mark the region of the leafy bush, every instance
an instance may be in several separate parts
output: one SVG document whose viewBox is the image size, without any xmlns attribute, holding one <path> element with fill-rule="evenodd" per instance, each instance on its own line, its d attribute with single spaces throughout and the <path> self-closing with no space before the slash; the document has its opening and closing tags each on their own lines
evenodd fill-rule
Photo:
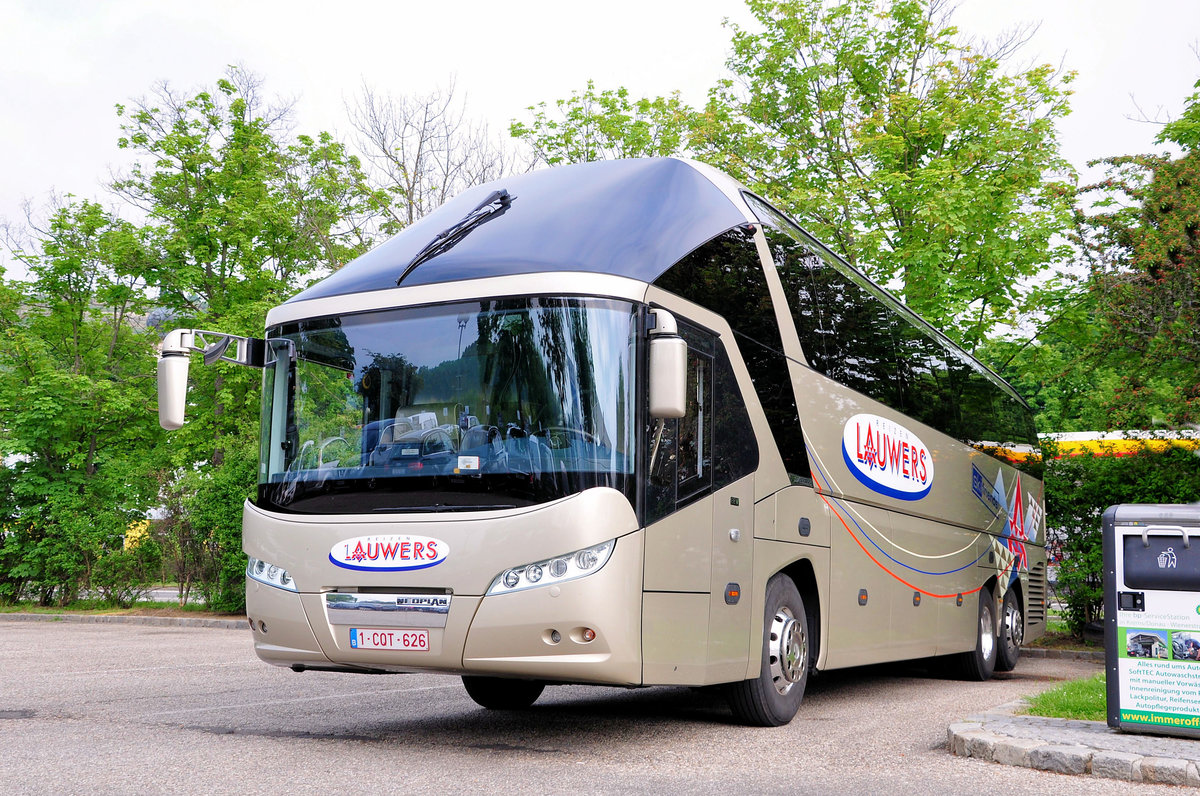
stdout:
<svg viewBox="0 0 1200 796">
<path fill-rule="evenodd" d="M 135 545 L 106 553 L 95 562 L 91 575 L 91 587 L 100 593 L 103 602 L 121 608 L 130 608 L 135 601 L 144 597 L 158 579 L 162 561 L 161 547 L 152 539 L 143 539 Z"/>
<path fill-rule="evenodd" d="M 10 605 L 19 600 L 24 592 L 29 577 L 22 563 L 22 548 L 19 531 L 6 526 L 0 529 L 0 605 Z"/>
<path fill-rule="evenodd" d="M 247 560 L 242 550 L 241 524 L 244 501 L 252 494 L 256 484 L 257 451 L 244 443 L 228 447 L 223 466 L 204 472 L 193 473 L 187 480 L 188 494 L 183 500 L 184 521 L 179 529 L 187 533 L 193 548 L 199 543 L 200 575 L 198 586 L 207 605 L 211 610 L 223 612 L 240 612 L 245 610 L 245 571 Z"/>
<path fill-rule="evenodd" d="M 1054 447 L 1048 444 L 1045 482 L 1049 554 L 1058 564 L 1058 595 L 1065 603 L 1065 618 L 1069 631 L 1081 637 L 1085 624 L 1101 619 L 1103 604 L 1103 570 L 1100 519 L 1105 509 L 1112 505 L 1124 503 L 1185 503 L 1200 500 L 1200 458 L 1192 451 L 1176 448 L 1160 453 L 1144 450 L 1133 455 L 1120 457 L 1087 454 L 1056 459 Z"/>
</svg>

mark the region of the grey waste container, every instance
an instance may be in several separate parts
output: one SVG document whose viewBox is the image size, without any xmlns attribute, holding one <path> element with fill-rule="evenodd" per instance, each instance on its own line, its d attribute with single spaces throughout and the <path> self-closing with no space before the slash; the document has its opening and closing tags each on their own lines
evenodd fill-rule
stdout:
<svg viewBox="0 0 1200 796">
<path fill-rule="evenodd" d="M 1107 718 L 1109 726 L 1126 731 L 1200 737 L 1200 505 L 1127 504 L 1107 508 L 1102 521 L 1103 539 Z"/>
</svg>

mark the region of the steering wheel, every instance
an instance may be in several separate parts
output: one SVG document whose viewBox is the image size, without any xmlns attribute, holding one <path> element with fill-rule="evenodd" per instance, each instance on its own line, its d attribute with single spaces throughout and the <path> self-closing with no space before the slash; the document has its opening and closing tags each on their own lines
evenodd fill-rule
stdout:
<svg viewBox="0 0 1200 796">
<path fill-rule="evenodd" d="M 317 468 L 320 469 L 324 466 L 324 454 L 327 447 L 333 443 L 340 441 L 348 446 L 349 444 L 342 436 L 335 436 L 327 439 L 321 442 L 318 452 L 318 457 Z"/>
</svg>

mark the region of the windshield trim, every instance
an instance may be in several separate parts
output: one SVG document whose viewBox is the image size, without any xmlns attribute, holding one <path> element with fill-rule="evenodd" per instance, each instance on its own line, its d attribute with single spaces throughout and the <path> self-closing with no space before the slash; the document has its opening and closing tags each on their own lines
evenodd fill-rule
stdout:
<svg viewBox="0 0 1200 796">
<path fill-rule="evenodd" d="M 267 339 L 276 346 L 286 339 L 297 352 L 294 363 L 264 370 L 262 441 L 255 508 L 289 516 L 434 516 L 517 511 L 596 487 L 615 487 L 636 507 L 639 436 L 643 304 L 625 299 L 557 292 L 550 294 L 436 302 L 357 313 L 313 317 L 268 328 Z M 403 374 L 391 374 L 392 406 L 381 385 L 374 400 L 367 393 L 368 381 L 389 382 L 381 362 L 405 359 Z M 307 395 L 312 384 L 304 366 L 345 374 L 345 379 L 319 376 L 316 398 Z M 458 353 L 444 327 L 458 320 Z M 335 411 L 340 434 L 321 419 L 329 411 Z M 346 418 L 358 416 L 357 433 L 347 429 Z M 331 455 L 307 461 L 332 442 Z M 385 443 L 395 449 L 385 458 L 375 458 Z M 324 400 L 331 383 L 342 397 Z M 400 387 L 397 378 L 413 379 L 417 387 Z M 285 393 L 287 411 L 273 411 Z M 517 489 L 517 476 L 534 485 Z M 451 403 L 458 421 L 447 420 Z"/>
<path fill-rule="evenodd" d="M 345 317 L 368 312 L 442 305 L 452 303 L 533 296 L 557 296 L 567 298 L 616 300 L 639 304 L 645 303 L 649 283 L 619 275 L 590 273 L 570 273 L 571 290 L 563 290 L 564 272 L 546 271 L 533 273 L 468 279 L 454 284 L 454 300 L 447 301 L 447 284 L 439 283 L 387 288 L 351 294 L 317 298 L 278 305 L 268 312 L 265 326 L 269 333 L 283 324 L 335 317 Z"/>
</svg>

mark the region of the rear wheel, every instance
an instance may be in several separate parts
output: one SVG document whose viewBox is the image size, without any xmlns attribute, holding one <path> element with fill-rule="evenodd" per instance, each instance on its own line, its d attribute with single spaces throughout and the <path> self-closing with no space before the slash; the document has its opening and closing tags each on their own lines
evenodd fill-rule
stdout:
<svg viewBox="0 0 1200 796">
<path fill-rule="evenodd" d="M 803 601 L 793 581 L 785 575 L 777 574 L 768 582 L 765 604 L 765 622 L 760 673 L 758 678 L 732 684 L 727 687 L 727 698 L 736 718 L 744 723 L 757 726 L 778 726 L 788 723 L 795 715 L 804 695 L 809 669 L 809 634 Z"/>
<path fill-rule="evenodd" d="M 979 599 L 978 618 L 976 625 L 977 642 L 974 650 L 961 653 L 953 659 L 955 672 L 964 679 L 981 681 L 989 679 L 996 668 L 997 654 L 997 626 L 995 614 L 995 604 L 991 591 L 985 587 L 978 592 Z"/>
<path fill-rule="evenodd" d="M 1005 672 L 1012 671 L 1017 665 L 1023 640 L 1024 624 L 1020 601 L 1014 588 L 1010 587 L 1005 594 L 1001 611 L 997 659 L 994 671 Z"/>
<path fill-rule="evenodd" d="M 539 681 L 517 680 L 491 677 L 463 675 L 462 680 L 467 693 L 476 703 L 485 708 L 495 710 L 521 710 L 530 707 L 542 693 L 545 683 Z"/>
</svg>

